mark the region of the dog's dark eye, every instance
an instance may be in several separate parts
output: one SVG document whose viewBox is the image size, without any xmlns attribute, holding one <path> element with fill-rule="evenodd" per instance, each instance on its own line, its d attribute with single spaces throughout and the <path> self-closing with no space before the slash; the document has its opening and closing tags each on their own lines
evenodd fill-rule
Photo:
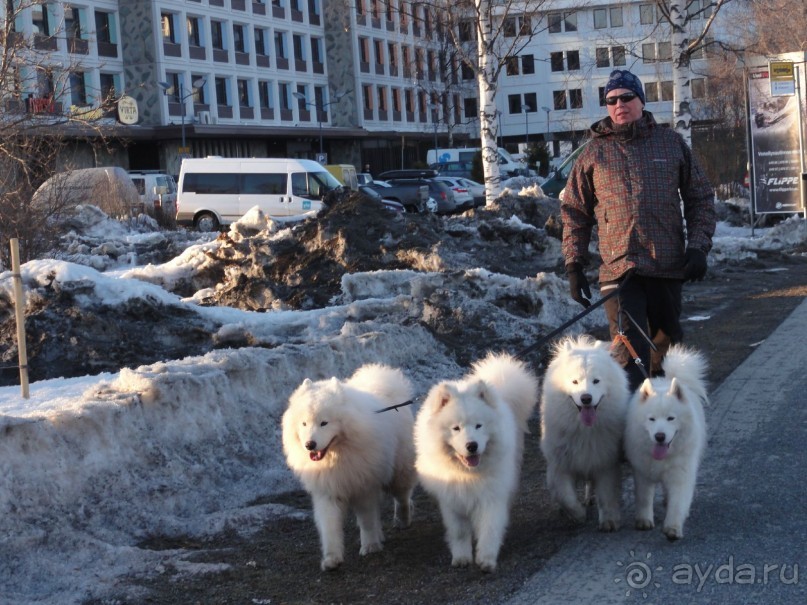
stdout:
<svg viewBox="0 0 807 605">
<path fill-rule="evenodd" d="M 476 429 L 480 429 L 482 426 L 482 424 L 477 424 L 476 427 Z"/>
<path fill-rule="evenodd" d="M 320 424 L 321 427 L 323 427 L 327 425 L 329 423 L 326 421 L 322 421 Z"/>
<path fill-rule="evenodd" d="M 649 417 L 648 420 L 652 422 L 655 422 L 656 419 L 653 417 Z"/>
<path fill-rule="evenodd" d="M 304 427 L 308 426 L 307 425 L 307 424 L 304 420 L 302 423 L 303 428 Z"/>
<path fill-rule="evenodd" d="M 452 431 L 458 432 L 460 431 L 460 427 L 458 426 L 454 426 L 453 428 L 452 426 Z"/>
<path fill-rule="evenodd" d="M 578 384 L 578 380 L 574 379 L 576 380 L 572 380 L 572 384 L 576 385 Z"/>
<path fill-rule="evenodd" d="M 593 384 L 597 384 L 601 381 L 598 379 L 594 379 L 593 382 Z"/>
<path fill-rule="evenodd" d="M 668 418 L 667 416 L 667 421 L 671 421 L 670 422 L 675 420 L 675 417 L 673 416 L 669 416 Z"/>
</svg>

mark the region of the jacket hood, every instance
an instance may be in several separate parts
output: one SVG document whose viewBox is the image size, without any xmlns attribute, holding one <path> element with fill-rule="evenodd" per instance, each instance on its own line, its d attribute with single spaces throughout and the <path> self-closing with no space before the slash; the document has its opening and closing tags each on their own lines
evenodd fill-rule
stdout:
<svg viewBox="0 0 807 605">
<path fill-rule="evenodd" d="M 650 130 L 658 125 L 657 124 L 652 113 L 648 111 L 644 110 L 641 118 L 629 124 L 623 125 L 614 124 L 610 117 L 603 118 L 591 125 L 591 136 L 594 138 L 606 136 L 615 136 L 623 140 L 628 140 L 648 135 Z"/>
</svg>

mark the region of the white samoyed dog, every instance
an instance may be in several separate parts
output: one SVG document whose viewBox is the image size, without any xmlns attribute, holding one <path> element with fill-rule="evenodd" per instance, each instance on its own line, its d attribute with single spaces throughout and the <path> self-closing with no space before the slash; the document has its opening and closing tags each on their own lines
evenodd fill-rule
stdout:
<svg viewBox="0 0 807 605">
<path fill-rule="evenodd" d="M 580 523 L 585 520 L 586 512 L 577 495 L 576 482 L 583 481 L 593 486 L 598 507 L 599 529 L 603 531 L 616 531 L 620 523 L 622 443 L 630 394 L 626 372 L 609 352 L 609 343 L 585 336 L 562 339 L 555 347 L 553 357 L 544 376 L 541 403 L 541 449 L 547 461 L 547 486 L 553 497 L 570 516 Z"/>
<path fill-rule="evenodd" d="M 432 387 L 418 413 L 415 425 L 416 466 L 421 484 L 439 503 L 454 567 L 462 567 L 473 563 L 473 539 L 476 541 L 476 564 L 485 572 L 495 571 L 498 555 L 509 519 L 511 502 L 518 486 L 527 422 L 537 403 L 538 381 L 523 363 L 508 355 L 489 354 L 486 358 L 474 364 L 470 374 L 458 381 L 444 381 Z"/>
<path fill-rule="evenodd" d="M 632 397 L 628 416 L 625 437 L 626 454 L 634 472 L 636 508 L 636 528 L 642 530 L 652 529 L 654 525 L 653 507 L 656 483 L 662 483 L 666 498 L 666 515 L 662 530 L 670 541 L 683 538 L 683 527 L 691 506 L 699 464 L 706 444 L 706 425 L 703 404 L 708 400 L 704 377 L 707 367 L 706 361 L 700 353 L 675 344 L 669 350 L 662 364 L 665 376 L 646 380 Z"/>
<path fill-rule="evenodd" d="M 413 415 L 409 407 L 378 413 L 380 409 L 409 401 L 412 397 L 412 385 L 400 370 L 377 364 L 368 364 L 359 368 L 349 380 L 328 379 L 315 382 L 307 379 L 294 391 L 282 419 L 282 441 L 288 465 L 312 497 L 315 521 L 320 535 L 322 554 L 321 568 L 328 571 L 337 568 L 344 560 L 344 520 L 349 508 L 355 512 L 360 532 L 360 554 L 364 555 L 382 550 L 383 535 L 380 510 L 384 491 L 391 493 L 395 501 L 395 525 L 410 526 L 412 509 L 411 496 L 418 478 L 414 466 Z"/>
</svg>

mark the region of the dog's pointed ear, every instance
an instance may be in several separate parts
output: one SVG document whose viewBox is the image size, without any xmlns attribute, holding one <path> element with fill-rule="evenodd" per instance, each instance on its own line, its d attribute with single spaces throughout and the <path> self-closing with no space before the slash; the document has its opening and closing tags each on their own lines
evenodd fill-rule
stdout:
<svg viewBox="0 0 807 605">
<path fill-rule="evenodd" d="M 673 377 L 669 389 L 668 394 L 676 398 L 682 403 L 686 403 L 686 399 L 681 385 L 677 378 Z"/>
<path fill-rule="evenodd" d="M 425 403 L 433 412 L 437 412 L 448 404 L 454 396 L 455 391 L 449 383 L 443 382 L 433 387 L 428 394 Z"/>
<path fill-rule="evenodd" d="M 470 385 L 470 389 L 473 394 L 488 405 L 493 405 L 495 398 L 488 385 L 483 379 L 479 379 Z"/>
<path fill-rule="evenodd" d="M 650 379 L 645 379 L 640 387 L 639 392 L 640 396 L 639 399 L 639 403 L 644 403 L 651 397 L 656 394 L 655 393 Z"/>
</svg>

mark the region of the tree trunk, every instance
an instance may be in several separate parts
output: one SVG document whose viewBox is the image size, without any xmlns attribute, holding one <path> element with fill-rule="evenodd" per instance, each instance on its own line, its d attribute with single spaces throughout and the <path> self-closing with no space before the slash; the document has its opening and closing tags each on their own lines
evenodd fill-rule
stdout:
<svg viewBox="0 0 807 605">
<path fill-rule="evenodd" d="M 491 0 L 475 0 L 480 20 L 478 42 L 478 70 L 477 74 L 479 90 L 480 105 L 479 109 L 480 119 L 480 134 L 486 191 L 486 205 L 491 205 L 501 192 L 501 176 L 499 164 L 497 143 L 498 137 L 497 117 L 495 97 L 497 88 L 496 73 L 497 60 L 493 53 L 491 46 L 494 35 L 492 29 L 490 5 Z"/>
<path fill-rule="evenodd" d="M 691 90 L 690 81 L 691 77 L 690 64 L 690 42 L 686 26 L 686 4 L 684 0 L 670 0 L 671 42 L 673 57 L 673 126 L 677 132 L 683 136 L 687 143 L 691 148 L 691 125 L 692 117 L 690 108 L 691 96 Z"/>
</svg>

